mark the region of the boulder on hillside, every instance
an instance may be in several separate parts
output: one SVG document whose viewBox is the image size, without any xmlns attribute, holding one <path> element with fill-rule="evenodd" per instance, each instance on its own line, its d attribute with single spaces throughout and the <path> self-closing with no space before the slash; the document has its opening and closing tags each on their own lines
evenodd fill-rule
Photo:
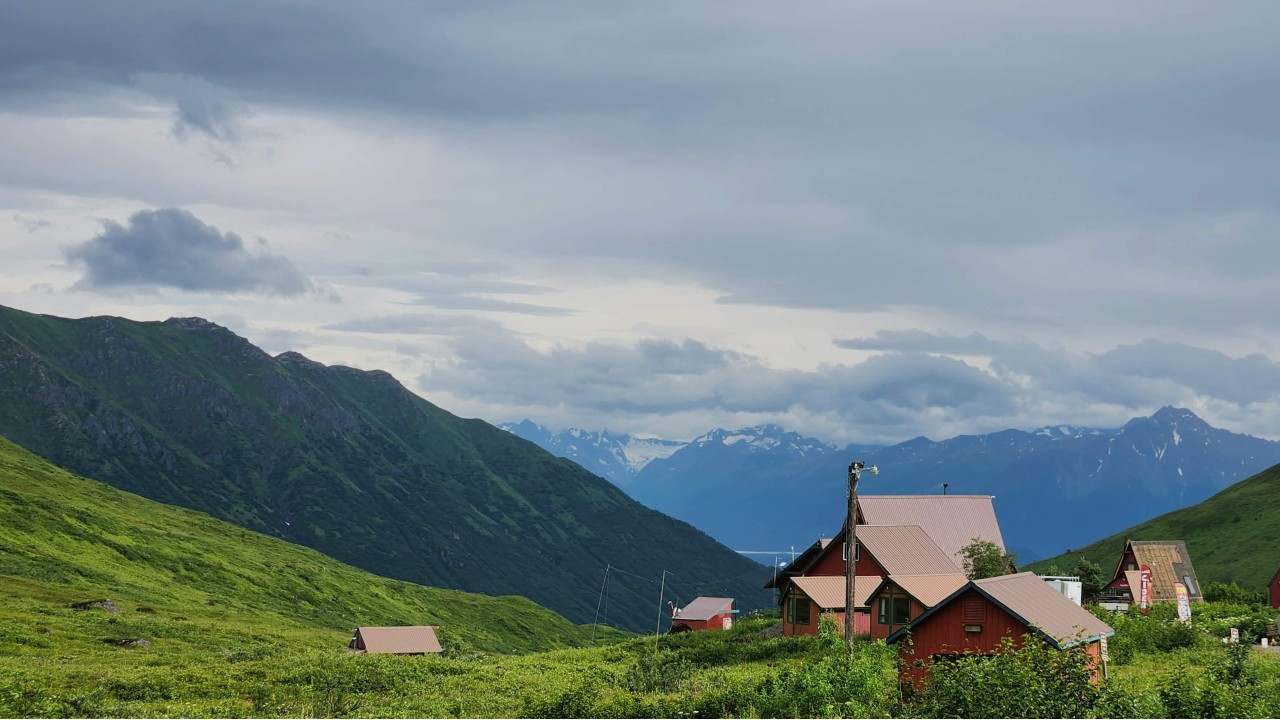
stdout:
<svg viewBox="0 0 1280 720">
<path fill-rule="evenodd" d="M 71 606 L 74 610 L 83 611 L 95 609 L 102 609 L 109 613 L 114 614 L 118 613 L 118 609 L 114 602 L 109 599 L 104 598 L 100 599 L 71 604 Z"/>
</svg>

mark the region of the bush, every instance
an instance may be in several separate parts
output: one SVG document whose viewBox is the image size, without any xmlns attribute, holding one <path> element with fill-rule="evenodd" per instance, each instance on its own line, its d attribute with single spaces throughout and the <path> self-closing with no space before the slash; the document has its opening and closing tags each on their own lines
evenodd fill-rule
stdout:
<svg viewBox="0 0 1280 720">
<path fill-rule="evenodd" d="M 1171 603 L 1161 603 L 1153 606 L 1149 615 L 1142 615 L 1135 605 L 1125 613 L 1114 614 L 1098 608 L 1093 611 L 1114 628 L 1115 634 L 1109 641 L 1109 652 L 1112 662 L 1123 665 L 1131 662 L 1136 653 L 1168 653 L 1183 648 L 1193 648 L 1205 641 L 1205 635 L 1191 625 L 1177 619 L 1175 606 Z"/>
<path fill-rule="evenodd" d="M 930 664 L 930 678 L 924 688 L 920 710 L 927 717 L 984 717 L 991 718 L 1024 717 L 1031 718 L 1082 717 L 1091 713 L 1100 698 L 1100 689 L 1094 682 L 1093 660 L 1083 646 L 1062 650 L 1054 649 L 1036 636 L 1024 635 L 1020 645 L 1011 638 L 1005 638 L 994 654 L 968 653 L 954 660 L 937 660 Z"/>
<path fill-rule="evenodd" d="M 1249 591 L 1235 583 L 1210 582 L 1204 589 L 1203 597 L 1206 602 L 1223 602 L 1240 605 L 1260 606 L 1268 604 L 1267 594 L 1263 591 Z"/>
</svg>

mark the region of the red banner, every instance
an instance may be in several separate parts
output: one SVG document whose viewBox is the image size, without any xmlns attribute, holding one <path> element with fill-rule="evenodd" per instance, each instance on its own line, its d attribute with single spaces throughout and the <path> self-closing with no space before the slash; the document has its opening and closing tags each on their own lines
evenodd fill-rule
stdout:
<svg viewBox="0 0 1280 720">
<path fill-rule="evenodd" d="M 1148 614 L 1150 609 L 1151 599 L 1151 577 L 1152 573 L 1150 567 L 1146 565 L 1141 565 L 1140 570 L 1141 581 L 1140 579 L 1139 599 L 1140 609 L 1143 614 Z"/>
</svg>

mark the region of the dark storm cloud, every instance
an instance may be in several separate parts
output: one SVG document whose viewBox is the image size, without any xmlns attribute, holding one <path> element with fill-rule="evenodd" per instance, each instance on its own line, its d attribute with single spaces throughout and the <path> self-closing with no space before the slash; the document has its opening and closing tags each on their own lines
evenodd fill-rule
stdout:
<svg viewBox="0 0 1280 720">
<path fill-rule="evenodd" d="M 285 257 L 272 254 L 263 247 L 254 252 L 248 251 L 239 235 L 208 226 L 186 210 L 168 208 L 135 212 L 125 225 L 104 220 L 102 232 L 88 241 L 65 249 L 67 259 L 84 268 L 85 274 L 72 288 L 83 290 L 122 288 L 149 289 L 169 287 L 192 291 L 237 293 L 246 292 L 277 295 L 300 295 L 314 290 L 312 283 Z"/>
</svg>

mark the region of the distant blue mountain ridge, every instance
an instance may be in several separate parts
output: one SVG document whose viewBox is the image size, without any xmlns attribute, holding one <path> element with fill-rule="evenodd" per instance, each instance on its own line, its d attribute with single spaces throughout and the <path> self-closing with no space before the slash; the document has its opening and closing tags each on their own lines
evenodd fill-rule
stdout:
<svg viewBox="0 0 1280 720">
<path fill-rule="evenodd" d="M 864 476 L 859 491 L 878 494 L 914 494 L 949 493 L 993 495 L 1007 546 L 1025 562 L 1062 553 L 1161 514 L 1200 502 L 1226 487 L 1280 462 L 1280 443 L 1212 427 L 1189 410 L 1167 406 L 1148 417 L 1137 417 L 1117 429 L 1047 426 L 1033 431 L 1011 430 L 934 441 L 921 437 L 891 446 L 851 445 L 841 448 L 770 425 L 734 430 L 717 429 L 686 443 L 583 430 L 551 431 L 530 421 L 501 426 L 608 479 L 647 506 L 690 523 L 735 550 L 797 551 L 838 531 L 845 508 L 846 467 L 856 458 L 880 467 L 878 476 Z"/>
</svg>

